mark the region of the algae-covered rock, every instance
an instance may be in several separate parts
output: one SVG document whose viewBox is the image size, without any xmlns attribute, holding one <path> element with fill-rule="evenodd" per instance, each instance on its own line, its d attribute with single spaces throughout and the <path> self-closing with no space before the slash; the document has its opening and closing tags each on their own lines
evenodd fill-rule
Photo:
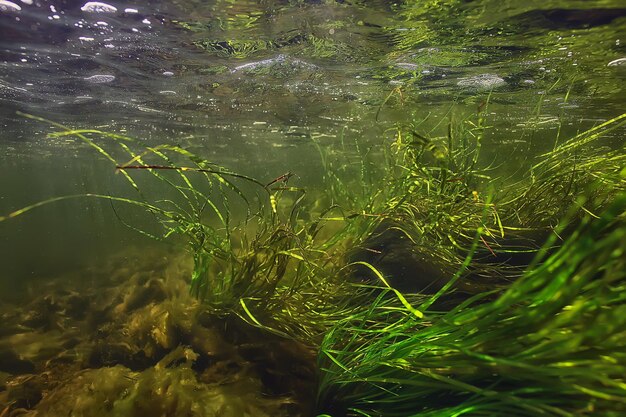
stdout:
<svg viewBox="0 0 626 417">
<path fill-rule="evenodd" d="M 19 408 L 33 408 L 41 401 L 46 384 L 45 380 L 42 376 L 32 375 L 23 375 L 6 383 L 9 403 L 16 409 Z"/>
<path fill-rule="evenodd" d="M 22 358 L 10 347 L 4 346 L 0 346 L 0 371 L 5 372 L 12 374 L 17 374 L 32 373 L 35 369 L 35 365 L 30 360 L 26 360 Z"/>
<path fill-rule="evenodd" d="M 56 313 L 60 310 L 60 306 L 55 298 L 51 296 L 45 296 L 37 300 L 30 305 L 22 323 L 26 326 L 33 328 L 40 328 L 46 330 L 48 330 L 56 327 Z"/>
<path fill-rule="evenodd" d="M 93 346 L 86 358 L 84 366 L 92 368 L 96 368 L 109 366 L 113 366 L 119 364 L 134 370 L 141 370 L 151 365 L 155 362 L 145 355 L 144 351 L 126 342 L 114 342 L 107 340 L 98 342 Z"/>
<path fill-rule="evenodd" d="M 165 287 L 162 281 L 157 279 L 151 279 L 143 285 L 135 287 L 129 295 L 125 299 L 122 307 L 124 311 L 128 312 L 147 305 L 153 303 L 165 300 L 168 295 Z"/>
<path fill-rule="evenodd" d="M 132 388 L 133 381 L 137 374 L 122 365 L 82 371 L 74 375 L 58 388 L 45 397 L 38 406 L 37 410 L 41 415 L 56 416 L 79 416 L 83 417 L 112 415 L 116 402 L 128 395 L 128 390 Z"/>
<path fill-rule="evenodd" d="M 260 383 L 251 378 L 243 378 L 226 385 L 207 385 L 198 381 L 192 365 L 198 355 L 190 349 L 179 347 L 170 353 L 154 366 L 140 373 L 134 372 L 120 365 L 82 371 L 42 400 L 36 410 L 43 415 L 68 415 L 86 417 L 107 416 L 130 417 L 162 416 L 243 417 L 288 416 L 279 408 L 283 404 L 289 404 L 289 400 L 265 398 L 257 394 L 261 391 Z"/>
<path fill-rule="evenodd" d="M 427 248 L 420 248 L 419 244 L 411 240 L 403 229 L 392 222 L 382 222 L 350 255 L 350 262 L 363 262 L 369 264 L 380 272 L 391 286 L 401 291 L 430 294 L 437 292 L 452 277 L 454 270 L 451 266 L 445 264 L 430 253 Z M 376 285 L 385 286 L 370 268 L 362 264 L 357 264 L 352 269 L 352 277 L 357 280 L 367 282 Z"/>
<path fill-rule="evenodd" d="M 101 416 L 138 417 L 151 416 L 290 416 L 302 416 L 301 400 L 291 391 L 303 389 L 284 377 L 294 366 L 300 369 L 301 363 L 283 354 L 276 343 L 264 344 L 262 337 L 253 349 L 247 340 L 226 336 L 234 328 L 212 315 L 190 296 L 186 279 L 189 274 L 188 264 L 177 258 L 156 271 L 152 257 L 147 257 L 144 264 L 113 263 L 116 272 L 100 269 L 96 282 L 85 282 L 79 273 L 73 283 L 66 278 L 50 282 L 45 292 L 33 291 L 31 301 L 10 309 L 0 305 L 2 317 L 16 323 L 23 323 L 25 318 L 38 319 L 29 323 L 34 326 L 0 324 L 5 336 L 0 341 L 0 415 L 97 417 Z M 267 386 L 277 380 L 277 388 Z M 312 397 L 307 385 L 307 398 Z"/>
</svg>

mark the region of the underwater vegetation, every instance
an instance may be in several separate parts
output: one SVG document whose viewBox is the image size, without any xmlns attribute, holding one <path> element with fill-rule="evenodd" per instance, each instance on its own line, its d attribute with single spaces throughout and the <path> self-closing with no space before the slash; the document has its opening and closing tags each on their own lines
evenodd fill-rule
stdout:
<svg viewBox="0 0 626 417">
<path fill-rule="evenodd" d="M 316 353 L 316 388 L 307 394 L 316 400 L 297 412 L 302 415 L 353 416 L 517 415 L 526 416 L 622 415 L 626 410 L 626 287 L 626 226 L 626 171 L 623 145 L 608 147 L 603 141 L 607 134 L 626 125 L 626 113 L 561 142 L 529 164 L 528 171 L 514 179 L 493 177 L 494 168 L 480 161 L 481 141 L 488 126 L 484 104 L 473 117 L 449 122 L 446 136 L 430 137 L 419 120 L 392 128 L 376 148 L 361 149 L 359 143 L 344 143 L 351 156 L 329 153 L 315 141 L 324 169 L 323 190 L 304 190 L 290 171 L 261 180 L 234 172 L 173 144 L 145 148 L 130 137 L 91 129 L 74 129 L 30 115 L 23 116 L 53 125 L 55 137 L 71 137 L 111 162 L 111 168 L 128 183 L 128 195 L 87 194 L 55 197 L 0 217 L 4 222 L 47 204 L 75 198 L 107 199 L 123 223 L 157 240 L 173 239 L 183 244 L 193 261 L 189 288 L 212 323 L 227 322 L 234 328 L 274 340 L 294 341 Z M 205 390 L 193 376 L 195 352 L 183 341 L 160 344 L 161 359 L 140 376 L 114 366 L 96 372 L 124 374 L 127 386 L 110 388 L 119 414 L 131 416 L 128 389 L 139 397 L 174 363 L 180 364 L 174 390 Z M 123 215 L 124 205 L 148 215 L 155 227 L 137 227 Z M 147 183 L 159 183 L 158 193 L 145 187 Z M 129 297 L 121 309 L 136 309 Z M 291 392 L 293 398 L 307 398 L 302 392 Z M 192 404 L 194 395 L 179 400 Z"/>
</svg>

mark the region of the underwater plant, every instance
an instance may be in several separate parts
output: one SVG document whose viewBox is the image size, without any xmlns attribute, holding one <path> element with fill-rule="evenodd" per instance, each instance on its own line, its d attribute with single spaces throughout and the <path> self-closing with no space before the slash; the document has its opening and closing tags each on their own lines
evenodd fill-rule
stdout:
<svg viewBox="0 0 626 417">
<path fill-rule="evenodd" d="M 421 321 L 389 297 L 379 297 L 363 312 L 343 319 L 328 333 L 321 346 L 318 364 L 322 370 L 318 394 L 318 412 L 335 416 L 354 416 L 523 415 L 531 416 L 618 415 L 626 411 L 626 388 L 623 378 L 626 373 L 624 303 L 626 229 L 625 225 L 626 195 L 622 194 L 597 218 L 587 216 L 553 256 L 541 258 L 541 265 L 528 270 L 496 299 L 485 302 L 485 293 L 474 296 L 447 312 L 425 310 L 426 317 Z"/>
<path fill-rule="evenodd" d="M 380 147 L 365 149 L 356 141 L 350 154 L 356 163 L 344 163 L 345 155 L 330 155 L 316 142 L 324 170 L 324 194 L 295 186 L 290 172 L 262 181 L 227 169 L 176 145 L 145 147 L 128 137 L 92 129 L 74 129 L 33 116 L 25 116 L 60 129 L 50 135 L 73 137 L 108 160 L 130 187 L 133 196 L 90 194 L 57 197 L 30 205 L 0 218 L 2 222 L 46 204 L 73 198 L 96 198 L 110 201 L 117 214 L 122 203 L 149 213 L 159 228 L 154 232 L 118 217 L 128 226 L 157 240 L 180 237 L 194 262 L 190 290 L 214 317 L 235 316 L 265 332 L 301 342 L 319 351 L 319 383 L 316 412 L 334 416 L 491 415 L 501 413 L 563 415 L 598 412 L 607 414 L 623 412 L 625 358 L 619 353 L 625 329 L 623 316 L 625 174 L 623 149 L 598 146 L 603 135 L 626 124 L 626 113 L 560 144 L 534 162 L 528 174 L 514 183 L 493 187 L 497 181 L 479 159 L 486 122 L 482 109 L 472 118 L 449 124 L 445 136 L 432 138 L 419 121 L 391 129 L 392 139 L 382 137 Z M 158 183 L 157 191 L 144 185 Z"/>
</svg>

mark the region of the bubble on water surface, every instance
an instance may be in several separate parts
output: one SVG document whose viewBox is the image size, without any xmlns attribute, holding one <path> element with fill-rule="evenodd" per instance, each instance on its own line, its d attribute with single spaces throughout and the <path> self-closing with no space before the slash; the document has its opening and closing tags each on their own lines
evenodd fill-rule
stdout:
<svg viewBox="0 0 626 417">
<path fill-rule="evenodd" d="M 5 12 L 20 11 L 21 7 L 18 5 L 9 1 L 5 0 L 0 0 L 0 12 Z"/>
<path fill-rule="evenodd" d="M 101 2 L 86 2 L 81 8 L 82 11 L 96 13 L 113 13 L 117 12 L 117 8 L 111 5 Z"/>
<path fill-rule="evenodd" d="M 399 62 L 395 64 L 396 67 L 403 70 L 414 71 L 416 71 L 420 69 L 419 65 L 413 63 L 403 62 Z"/>
<path fill-rule="evenodd" d="M 98 84 L 103 83 L 107 83 L 111 82 L 115 80 L 115 76 L 111 75 L 107 75 L 99 74 L 98 75 L 94 75 L 89 77 L 83 78 L 87 81 L 91 83 L 95 83 Z"/>
<path fill-rule="evenodd" d="M 282 54 L 280 54 L 275 57 L 258 61 L 243 64 L 231 69 L 230 73 L 236 73 L 240 72 L 247 73 L 262 71 L 274 71 L 273 75 L 280 75 L 278 70 L 290 70 L 294 71 L 303 70 L 318 70 L 318 66 L 306 62 L 296 58 L 291 58 Z"/>
<path fill-rule="evenodd" d="M 482 90 L 485 89 L 492 89 L 500 87 L 506 85 L 506 81 L 502 78 L 495 74 L 490 74 L 488 73 L 459 79 L 457 86 L 465 88 Z"/>
<path fill-rule="evenodd" d="M 607 64 L 607 66 L 617 66 L 626 65 L 626 57 L 624 58 L 620 58 L 612 61 Z"/>
</svg>

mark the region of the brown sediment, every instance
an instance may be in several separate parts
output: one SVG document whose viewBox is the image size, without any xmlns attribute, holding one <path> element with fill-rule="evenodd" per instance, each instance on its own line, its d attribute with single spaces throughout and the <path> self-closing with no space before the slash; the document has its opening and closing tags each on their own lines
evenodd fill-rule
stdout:
<svg viewBox="0 0 626 417">
<path fill-rule="evenodd" d="M 155 251 L 150 253 L 126 255 L 100 266 L 32 284 L 32 293 L 19 304 L 3 303 L 0 307 L 0 391 L 0 410 L 3 416 L 24 415 L 144 416 L 149 415 L 229 416 L 304 416 L 311 410 L 316 380 L 315 355 L 307 346 L 258 331 L 236 318 L 223 319 L 210 313 L 188 293 L 190 265 L 186 256 Z"/>
</svg>

